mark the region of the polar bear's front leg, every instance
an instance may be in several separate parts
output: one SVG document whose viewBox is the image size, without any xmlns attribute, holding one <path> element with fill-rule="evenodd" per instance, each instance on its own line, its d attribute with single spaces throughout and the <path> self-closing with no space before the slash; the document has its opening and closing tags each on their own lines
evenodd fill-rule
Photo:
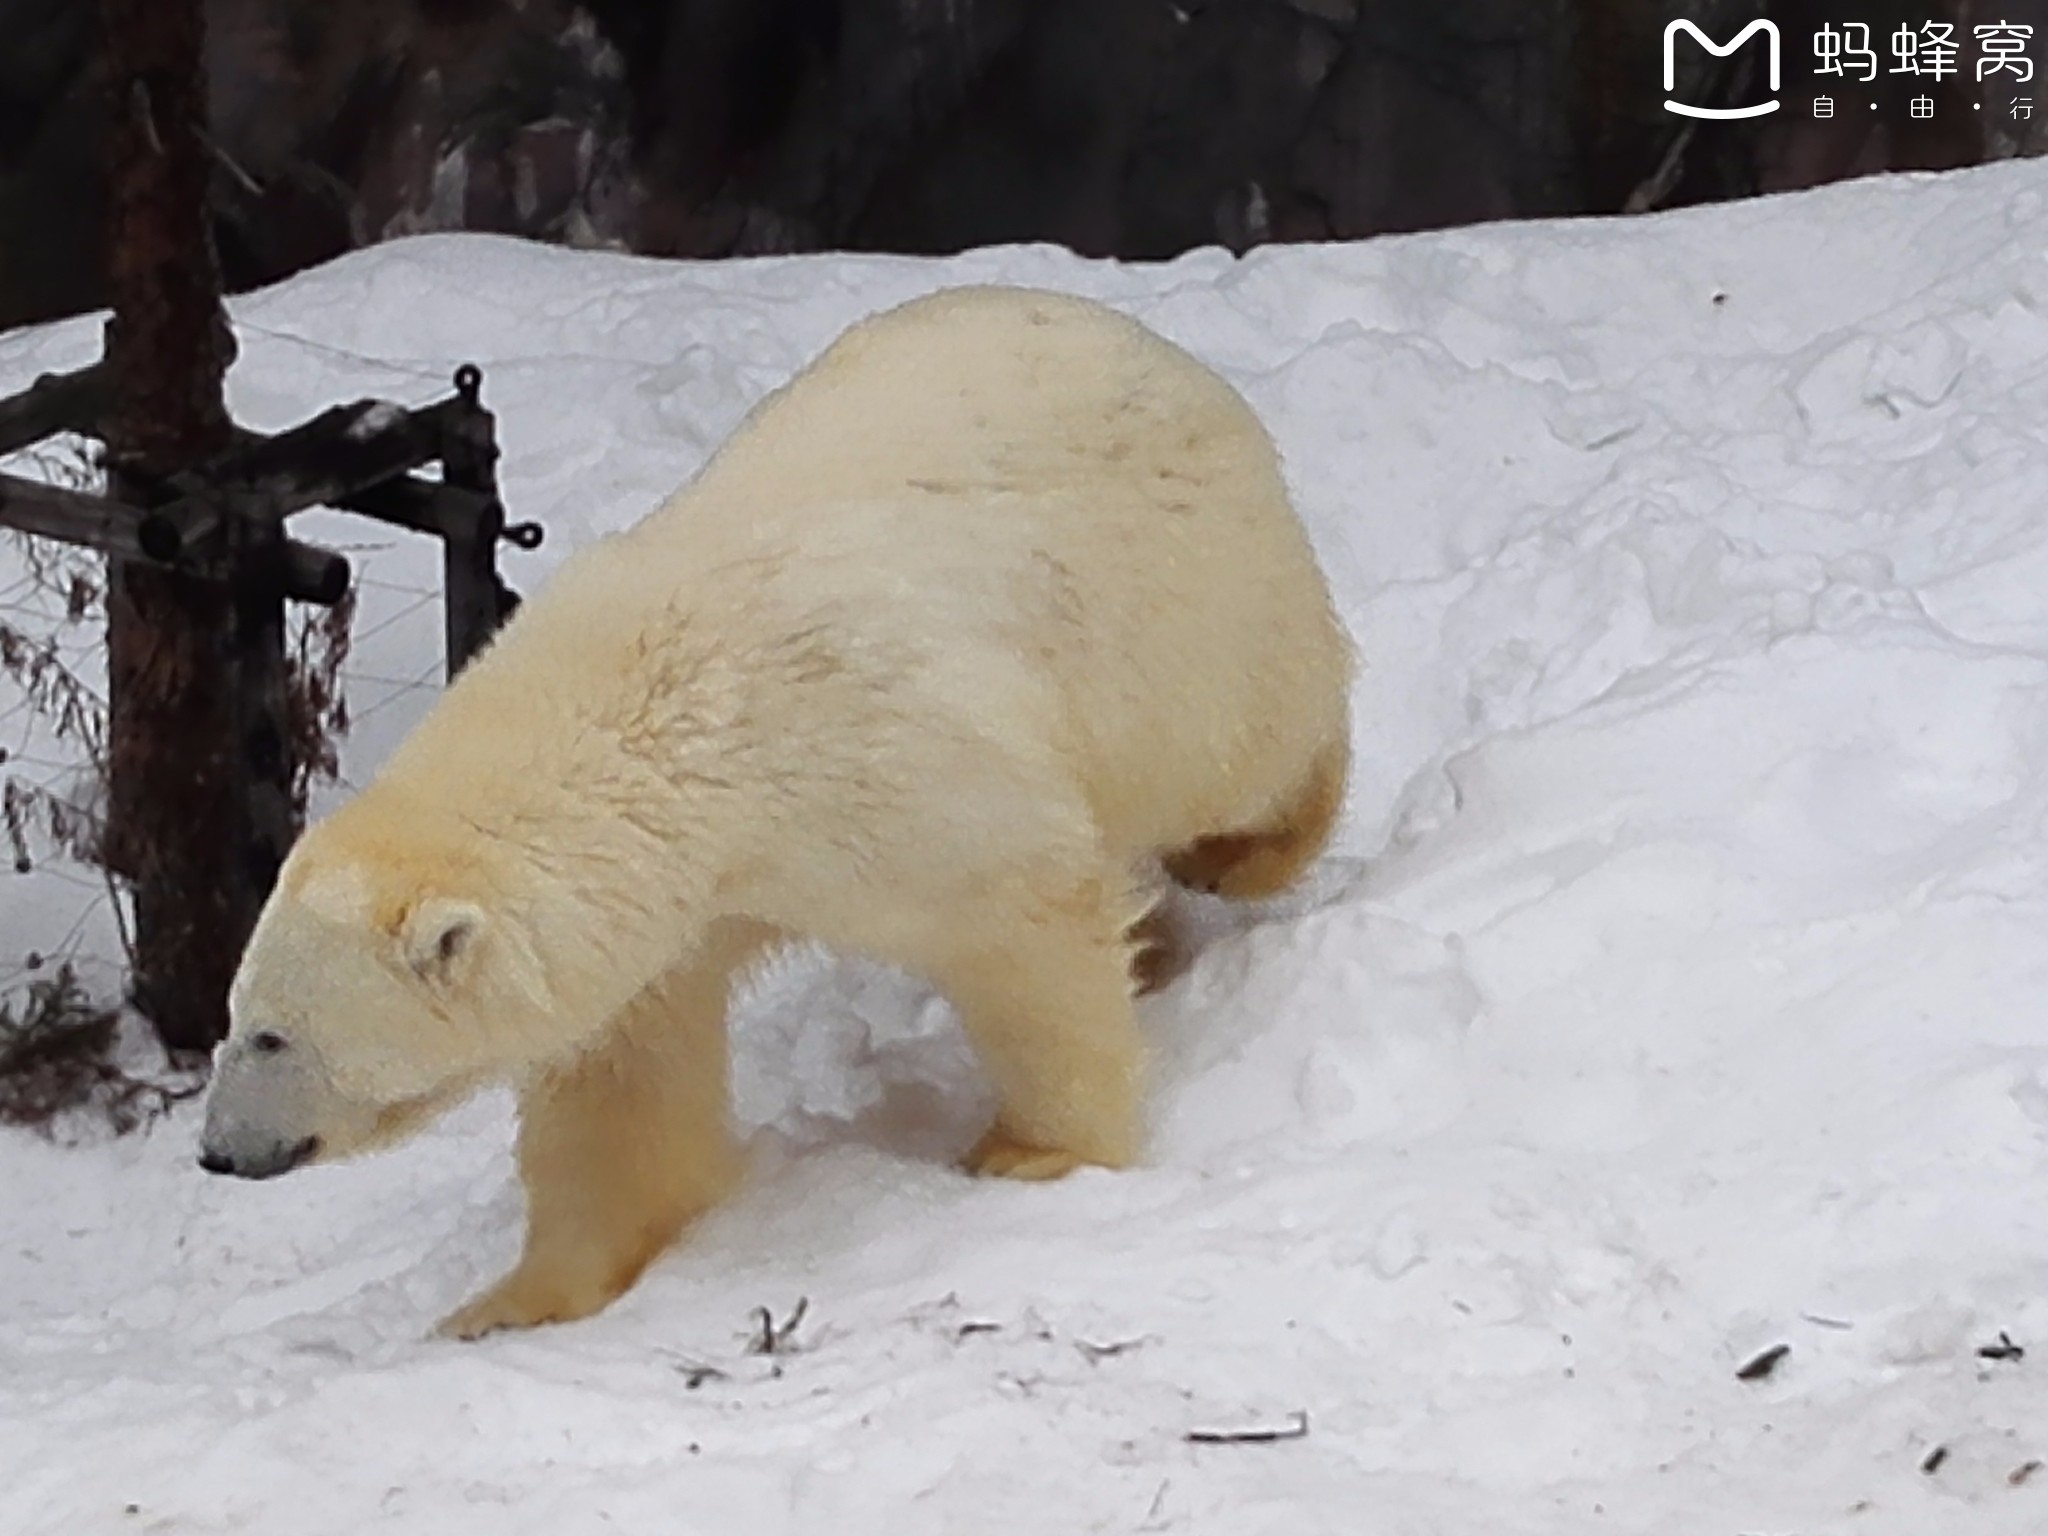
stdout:
<svg viewBox="0 0 2048 1536">
<path fill-rule="evenodd" d="M 588 1052 L 534 1080 L 521 1096 L 518 1159 L 528 1205 L 528 1228 L 521 1260 L 503 1280 L 440 1323 L 443 1336 L 472 1339 L 497 1330 L 573 1320 L 596 1313 L 622 1294 L 689 1222 L 727 1194 L 738 1177 L 741 1159 L 730 1130 L 725 1014 L 732 975 L 760 946 L 764 933 L 723 934 L 703 958 L 647 987 Z"/>
</svg>

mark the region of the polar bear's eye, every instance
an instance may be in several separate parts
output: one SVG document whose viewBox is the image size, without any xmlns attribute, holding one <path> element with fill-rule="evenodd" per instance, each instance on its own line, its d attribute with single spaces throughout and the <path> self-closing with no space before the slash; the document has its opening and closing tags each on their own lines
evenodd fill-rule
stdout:
<svg viewBox="0 0 2048 1536">
<path fill-rule="evenodd" d="M 281 1034 L 270 1030 L 263 1030 L 254 1034 L 250 1039 L 251 1048 L 259 1054 L 276 1054 L 286 1049 L 288 1043 Z"/>
</svg>

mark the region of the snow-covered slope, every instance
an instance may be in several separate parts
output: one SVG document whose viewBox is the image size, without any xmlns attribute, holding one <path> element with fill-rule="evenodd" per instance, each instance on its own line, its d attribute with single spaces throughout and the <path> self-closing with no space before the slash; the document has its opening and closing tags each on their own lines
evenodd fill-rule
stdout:
<svg viewBox="0 0 2048 1536">
<path fill-rule="evenodd" d="M 23 1536 L 117 1532 L 1203 1533 L 2020 1535 L 2048 1521 L 2048 820 L 2048 167 L 2019 163 L 1631 222 L 1538 224 L 1122 268 L 1033 248 L 942 261 L 812 258 L 692 267 L 443 237 L 372 249 L 238 304 L 237 412 L 270 427 L 358 393 L 429 399 L 464 358 L 484 364 L 514 513 L 549 525 L 548 549 L 507 563 L 529 585 L 568 548 L 649 508 L 755 401 L 858 315 L 941 284 L 1000 278 L 1107 297 L 1229 371 L 1271 423 L 1368 667 L 1356 695 L 1359 766 L 1340 855 L 1307 899 L 1220 930 L 1197 969 L 1145 1009 L 1159 1055 L 1154 1154 L 1144 1170 L 1035 1188 L 971 1182 L 935 1160 L 971 1133 L 982 1101 L 948 1014 L 916 982 L 849 961 L 798 955 L 764 978 L 741 1012 L 736 1089 L 762 1147 L 752 1187 L 596 1321 L 467 1347 L 421 1341 L 429 1322 L 511 1257 L 518 1231 L 504 1103 L 481 1103 L 405 1151 L 260 1187 L 202 1178 L 184 1112 L 139 1139 L 76 1151 L 0 1138 L 0 1529 Z M 431 550 L 318 516 L 301 531 L 355 547 L 367 573 L 349 773 L 359 782 L 429 701 L 439 662 Z M 79 323 L 0 340 L 0 388 L 90 354 L 94 329 Z M 789 1353 L 750 1354 L 762 1307 L 780 1322 L 809 1299 Z M 1188 1432 L 1299 1425 L 1275 1444 L 1191 1443 Z M 0 911 L 32 925 L 49 888 L 30 878 Z M 1778 1343 L 1791 1351 L 1761 1380 L 1736 1369 Z M 2039 1353 L 1983 1359 L 2002 1333 Z"/>
</svg>

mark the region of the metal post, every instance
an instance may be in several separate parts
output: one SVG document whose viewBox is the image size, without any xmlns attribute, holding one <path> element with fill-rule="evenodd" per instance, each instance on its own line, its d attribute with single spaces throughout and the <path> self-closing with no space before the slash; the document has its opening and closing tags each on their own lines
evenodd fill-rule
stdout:
<svg viewBox="0 0 2048 1536">
<path fill-rule="evenodd" d="M 502 590 L 496 567 L 496 547 L 504 531 L 504 510 L 497 496 L 495 418 L 480 402 L 481 372 L 474 364 L 465 364 L 455 372 L 454 382 L 460 404 L 443 444 L 443 478 L 446 484 L 481 496 L 467 519 L 449 518 L 443 529 L 446 673 L 450 681 L 486 645 L 499 624 Z"/>
<path fill-rule="evenodd" d="M 239 907 L 252 915 L 260 910 L 274 886 L 279 868 L 300 830 L 291 795 L 294 765 L 285 630 L 286 543 L 280 522 L 243 517 L 227 524 L 234 612 L 227 661 L 227 686 L 234 742 L 240 758 L 243 797 L 242 844 L 229 864 Z"/>
</svg>

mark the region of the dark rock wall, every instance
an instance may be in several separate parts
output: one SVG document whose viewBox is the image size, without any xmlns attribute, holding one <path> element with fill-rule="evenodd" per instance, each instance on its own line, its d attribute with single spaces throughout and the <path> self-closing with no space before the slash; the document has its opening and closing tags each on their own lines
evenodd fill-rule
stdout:
<svg viewBox="0 0 2048 1536">
<path fill-rule="evenodd" d="M 1804 185 L 1889 168 L 1949 166 L 2038 149 L 2033 124 L 2010 122 L 1970 80 L 1946 82 L 1933 121 L 1907 118 L 1911 79 L 1882 80 L 1882 112 L 1815 120 L 1809 40 L 1836 10 L 1821 0 L 1772 0 L 1786 43 L 1784 109 L 1767 119 L 1695 128 L 1662 111 L 1661 29 L 1680 14 L 1725 38 L 1759 11 L 1752 0 L 828 0 L 209 0 L 215 227 L 230 285 L 264 283 L 352 246 L 415 230 L 466 228 L 694 256 L 830 248 L 944 252 L 996 241 L 1057 241 L 1091 254 L 1161 258 L 1197 245 L 1367 236 L 1496 218 L 1652 208 Z M 101 301 L 99 125 L 94 0 L 0 0 L 0 326 L 93 306 Z M 1856 9 L 1882 38 L 1902 22 L 2013 20 L 2048 29 L 2047 1 L 1919 0 L 1875 0 Z M 1738 104 L 1762 90 L 1754 57 L 1719 60 L 1689 47 L 1681 89 L 1699 103 Z"/>
</svg>

